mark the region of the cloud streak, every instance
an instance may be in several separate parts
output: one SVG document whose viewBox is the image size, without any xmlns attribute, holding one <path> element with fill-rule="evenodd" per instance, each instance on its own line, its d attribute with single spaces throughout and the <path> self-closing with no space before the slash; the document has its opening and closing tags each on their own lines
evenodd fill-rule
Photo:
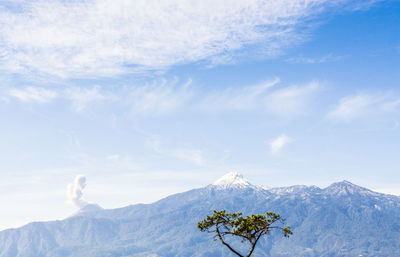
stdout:
<svg viewBox="0 0 400 257">
<path fill-rule="evenodd" d="M 326 55 L 318 57 L 310 57 L 300 56 L 289 58 L 286 61 L 290 63 L 310 64 L 318 64 L 330 62 L 335 62 L 343 59 L 345 56 L 334 55 L 331 53 Z"/>
<path fill-rule="evenodd" d="M 190 87 L 192 83 L 191 79 L 184 83 L 178 83 L 179 81 L 175 79 L 174 81 L 170 82 L 163 80 L 154 81 L 154 83 L 146 85 L 130 88 L 124 91 L 126 97 L 121 96 L 134 114 L 149 115 L 159 115 L 169 113 L 178 109 L 189 101 L 193 94 Z"/>
<path fill-rule="evenodd" d="M 53 90 L 50 90 L 38 87 L 29 86 L 21 89 L 11 89 L 8 91 L 8 95 L 17 99 L 23 102 L 30 102 L 45 103 L 49 102 L 55 98 L 57 97 L 57 92 Z"/>
<path fill-rule="evenodd" d="M 147 148 L 148 147 L 158 154 L 165 156 L 171 157 L 189 162 L 198 166 L 203 166 L 206 162 L 206 161 L 201 150 L 197 149 L 189 148 L 185 147 L 185 148 L 180 147 L 176 148 L 177 147 L 173 148 L 168 147 L 168 148 L 162 146 L 160 138 L 158 135 L 150 135 L 146 143 Z"/>
<path fill-rule="evenodd" d="M 270 112 L 280 116 L 287 117 L 306 114 L 308 106 L 310 101 L 316 94 L 321 87 L 318 81 L 313 81 L 309 83 L 301 86 L 291 86 L 280 89 L 273 92 L 266 97 L 265 102 L 265 108 Z"/>
<path fill-rule="evenodd" d="M 317 93 L 321 87 L 319 82 L 315 81 L 302 85 L 279 87 L 280 79 L 276 78 L 270 81 L 253 86 L 244 86 L 238 89 L 234 88 L 228 88 L 223 90 L 215 91 L 206 95 L 202 100 L 200 100 L 198 105 L 200 109 L 215 111 L 239 111 L 260 110 L 275 115 L 283 117 L 289 117 L 301 115 L 306 113 L 310 102 Z"/>
<path fill-rule="evenodd" d="M 329 9 L 346 5 L 355 1 L 286 0 L 276 1 L 250 0 L 246 1 L 207 0 L 203 1 L 171 1 L 141 0 L 136 1 L 116 0 L 66 1 L 60 0 L 35 0 L 15 2 L 9 7 L 0 8 L 0 68 L 9 72 L 48 74 L 62 78 L 75 77 L 92 77 L 113 76 L 126 73 L 165 69 L 176 64 L 204 61 L 213 64 L 232 60 L 238 51 L 246 51 L 247 47 L 257 48 L 258 56 L 272 56 L 280 53 L 282 49 L 294 43 L 304 40 L 305 22 Z"/>
<path fill-rule="evenodd" d="M 9 99 L 6 97 L 11 97 L 25 103 L 39 103 L 43 104 L 48 103 L 56 99 L 66 99 L 70 101 L 72 107 L 75 111 L 80 112 L 87 108 L 91 104 L 95 102 L 100 102 L 106 100 L 112 100 L 115 96 L 107 92 L 98 86 L 86 87 L 71 86 L 65 89 L 59 88 L 50 89 L 46 89 L 41 87 L 33 86 L 26 86 L 28 87 L 14 88 L 4 91 L 2 97 L 6 103 Z"/>
<path fill-rule="evenodd" d="M 101 90 L 101 88 L 97 86 L 94 86 L 90 88 L 78 87 L 71 87 L 65 90 L 64 93 L 64 97 L 70 100 L 72 104 L 73 109 L 78 112 L 80 112 L 87 108 L 87 106 L 95 102 L 106 100 L 113 98 L 112 95 L 107 94 Z"/>
<path fill-rule="evenodd" d="M 273 140 L 269 143 L 270 147 L 270 151 L 272 154 L 276 154 L 286 145 L 291 142 L 292 142 L 292 139 L 286 135 L 284 134 L 280 135 L 280 136 Z"/>
<path fill-rule="evenodd" d="M 359 118 L 368 117 L 372 115 L 378 115 L 397 111 L 400 106 L 400 98 L 396 97 L 389 93 L 383 94 L 361 93 L 356 95 L 348 96 L 344 97 L 340 99 L 338 104 L 327 114 L 327 118 L 332 121 L 339 122 L 343 122 L 348 123 Z"/>
<path fill-rule="evenodd" d="M 261 104 L 259 103 L 265 101 L 265 98 L 271 88 L 275 86 L 280 82 L 280 78 L 274 78 L 273 80 L 261 83 L 257 85 L 251 86 L 244 86 L 238 89 L 234 88 L 228 88 L 224 90 L 215 91 L 210 93 L 201 101 L 200 106 L 201 108 L 215 110 L 248 110 L 256 108 Z"/>
<path fill-rule="evenodd" d="M 169 80 L 161 79 L 141 85 L 127 85 L 118 87 L 94 86 L 79 87 L 75 86 L 64 88 L 45 89 L 37 87 L 29 87 L 10 90 L 4 94 L 6 101 L 10 96 L 24 102 L 32 102 L 47 103 L 55 99 L 68 100 L 72 110 L 78 113 L 90 108 L 94 104 L 106 104 L 111 102 L 115 106 L 124 110 L 126 114 L 137 116 L 155 116 L 168 115 L 180 111 L 209 112 L 252 111 L 256 110 L 283 117 L 291 117 L 305 114 L 311 101 L 321 87 L 319 83 L 315 81 L 302 85 L 288 86 L 281 86 L 279 77 L 255 85 L 236 87 L 228 87 L 211 91 L 204 91 L 194 85 L 191 79 L 181 83 L 178 79 Z"/>
</svg>

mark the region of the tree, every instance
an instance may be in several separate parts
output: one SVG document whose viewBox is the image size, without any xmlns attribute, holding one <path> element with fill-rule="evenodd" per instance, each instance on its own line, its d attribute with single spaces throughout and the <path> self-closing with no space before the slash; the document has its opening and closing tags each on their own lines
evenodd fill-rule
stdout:
<svg viewBox="0 0 400 257">
<path fill-rule="evenodd" d="M 282 217 L 278 214 L 271 212 L 266 212 L 265 215 L 261 214 L 253 214 L 250 216 L 243 217 L 241 212 L 233 213 L 226 213 L 226 210 L 218 211 L 214 210 L 212 216 L 208 216 L 202 221 L 197 224 L 198 229 L 203 232 L 206 231 L 210 233 L 216 233 L 215 240 L 218 240 L 230 250 L 238 256 L 245 257 L 229 245 L 225 239 L 227 235 L 235 236 L 241 239 L 242 242 L 249 242 L 251 247 L 246 256 L 250 257 L 254 251 L 256 245 L 260 238 L 268 233 L 273 229 L 282 231 L 284 237 L 289 237 L 292 233 L 289 226 L 283 227 L 275 224 L 278 222 L 285 223 Z"/>
</svg>

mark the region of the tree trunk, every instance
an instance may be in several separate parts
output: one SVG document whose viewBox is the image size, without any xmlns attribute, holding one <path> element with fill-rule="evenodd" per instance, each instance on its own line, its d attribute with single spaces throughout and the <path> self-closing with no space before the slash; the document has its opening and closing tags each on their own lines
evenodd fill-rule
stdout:
<svg viewBox="0 0 400 257">
<path fill-rule="evenodd" d="M 222 243 L 223 244 L 234 253 L 240 257 L 245 257 L 239 253 L 235 250 L 228 244 L 224 241 L 221 235 L 217 226 L 216 227 L 216 231 L 218 235 L 219 239 Z M 249 254 L 248 256 L 250 256 Z"/>
<path fill-rule="evenodd" d="M 251 243 L 252 245 L 252 246 L 247 256 L 248 257 L 250 257 L 252 254 L 258 241 L 262 235 L 261 233 L 254 242 L 255 243 Z"/>
</svg>

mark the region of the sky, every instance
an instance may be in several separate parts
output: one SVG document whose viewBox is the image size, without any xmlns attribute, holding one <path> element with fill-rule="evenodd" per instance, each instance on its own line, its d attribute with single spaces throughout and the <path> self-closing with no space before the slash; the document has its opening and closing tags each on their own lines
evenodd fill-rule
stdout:
<svg viewBox="0 0 400 257">
<path fill-rule="evenodd" d="M 334 182 L 345 180 L 384 193 L 400 195 L 400 1 L 304 0 L 263 1 L 259 0 L 168 1 L 89 0 L 0 0 L 0 205 L 0 230 L 20 226 L 32 221 L 63 219 L 77 212 L 77 207 L 93 202 L 105 208 L 115 208 L 138 203 L 149 203 L 171 194 L 208 185 L 228 172 L 239 172 L 252 183 L 276 187 L 301 184 L 325 187 Z"/>
</svg>

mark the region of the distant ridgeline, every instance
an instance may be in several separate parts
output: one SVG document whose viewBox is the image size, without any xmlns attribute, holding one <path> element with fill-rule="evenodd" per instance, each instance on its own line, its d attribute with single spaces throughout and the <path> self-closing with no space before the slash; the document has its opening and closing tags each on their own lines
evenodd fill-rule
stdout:
<svg viewBox="0 0 400 257">
<path fill-rule="evenodd" d="M 313 186 L 296 186 L 277 188 L 270 188 L 252 185 L 241 176 L 235 173 L 229 173 L 209 186 L 173 195 L 151 204 L 139 204 L 116 209 L 106 210 L 96 206 L 88 206 L 73 216 L 61 221 L 31 223 L 18 229 L 11 229 L 0 232 L 0 257 L 90 257 L 115 256 L 128 257 L 161 256 L 166 257 L 185 256 L 210 257 L 233 256 L 229 251 L 213 240 L 212 235 L 198 231 L 196 227 L 198 221 L 211 214 L 213 209 L 240 212 L 247 214 L 271 211 L 281 214 L 292 228 L 293 234 L 289 239 L 283 239 L 279 233 L 268 234 L 260 243 L 252 256 L 317 256 L 400 256 L 400 197 L 377 193 L 345 181 L 333 184 L 323 189 Z M 246 249 L 240 242 L 232 242 L 239 249 Z"/>
</svg>

